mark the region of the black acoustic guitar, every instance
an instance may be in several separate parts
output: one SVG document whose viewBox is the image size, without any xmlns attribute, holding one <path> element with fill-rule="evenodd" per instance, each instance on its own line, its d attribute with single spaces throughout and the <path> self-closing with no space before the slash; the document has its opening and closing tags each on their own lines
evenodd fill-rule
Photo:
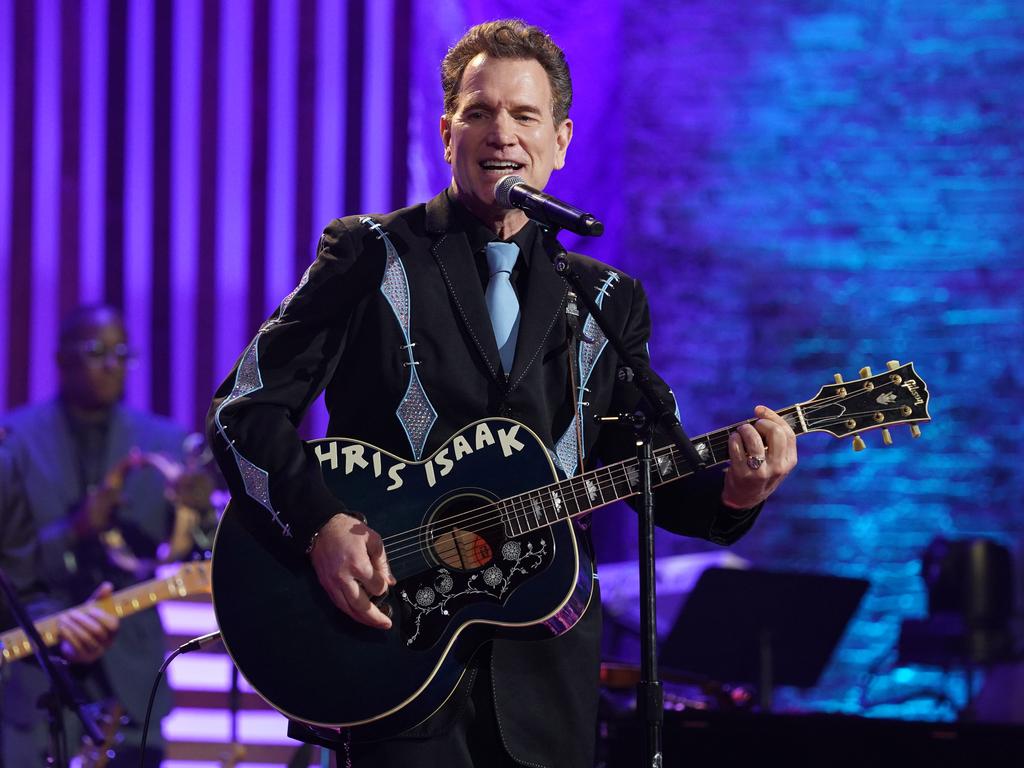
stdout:
<svg viewBox="0 0 1024 768">
<path fill-rule="evenodd" d="M 352 728 L 362 737 L 386 736 L 416 725 L 437 710 L 456 687 L 467 662 L 480 644 L 495 637 L 542 638 L 567 632 L 581 616 L 592 595 L 593 564 L 578 545 L 573 518 L 640 492 L 639 465 L 634 458 L 561 479 L 540 439 L 521 423 L 493 417 L 466 426 L 428 459 L 414 463 L 357 440 L 325 439 L 312 443 L 329 488 L 350 508 L 365 513 L 369 525 L 381 535 L 396 584 L 385 601 L 394 625 L 387 632 L 357 624 L 336 608 L 324 592 L 307 557 L 283 537 L 264 509 L 230 504 L 220 523 L 213 552 L 213 592 L 216 615 L 226 648 L 241 672 L 266 701 L 290 718 L 316 725 Z M 854 448 L 864 447 L 859 432 L 908 422 L 919 436 L 918 422 L 928 421 L 928 391 L 912 365 L 892 362 L 885 373 L 874 375 L 866 368 L 856 381 L 826 385 L 810 400 L 779 411 L 798 435 L 816 431 L 854 437 Z M 728 461 L 728 438 L 738 424 L 692 439 L 709 466 Z M 656 486 L 690 474 L 676 447 L 655 451 Z"/>
</svg>

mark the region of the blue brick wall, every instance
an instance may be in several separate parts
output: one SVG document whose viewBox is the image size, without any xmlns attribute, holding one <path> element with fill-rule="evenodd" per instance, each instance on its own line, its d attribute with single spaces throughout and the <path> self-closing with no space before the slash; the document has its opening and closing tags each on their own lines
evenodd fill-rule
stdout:
<svg viewBox="0 0 1024 768">
<path fill-rule="evenodd" d="M 891 657 L 902 618 L 923 615 L 926 602 L 918 557 L 933 536 L 987 535 L 1012 545 L 1024 535 L 1020 390 L 1024 358 L 1024 246 L 1024 5 L 1007 0 L 904 2 L 874 0 L 645 2 L 626 2 L 620 105 L 627 137 L 624 162 L 629 212 L 634 226 L 620 265 L 646 279 L 657 332 L 651 348 L 684 403 L 684 421 L 691 435 L 744 418 L 756 402 L 779 406 L 809 398 L 838 371 L 851 379 L 863 364 L 882 370 L 887 359 L 913 360 L 931 390 L 933 422 L 915 442 L 905 430 L 894 430 L 895 446 L 884 450 L 877 434 L 862 455 L 822 435 L 801 438 L 801 463 L 752 533 L 734 549 L 763 567 L 808 570 L 868 578 L 873 584 L 820 686 L 812 692 L 783 691 L 782 705 L 903 717 L 949 717 L 950 704 L 914 694 L 927 687 L 961 700 L 963 681 L 919 668 L 895 669 Z M 702 545 L 666 536 L 659 539 L 659 554 L 693 551 Z"/>
</svg>

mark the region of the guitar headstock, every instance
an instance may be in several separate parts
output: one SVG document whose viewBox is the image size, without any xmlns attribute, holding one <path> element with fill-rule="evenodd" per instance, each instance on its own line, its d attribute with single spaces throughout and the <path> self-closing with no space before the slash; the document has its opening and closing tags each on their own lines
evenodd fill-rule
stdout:
<svg viewBox="0 0 1024 768">
<path fill-rule="evenodd" d="M 910 424 L 913 437 L 920 437 L 919 422 L 929 421 L 928 406 L 929 395 L 925 381 L 914 371 L 913 362 L 901 365 L 896 361 L 889 361 L 886 372 L 872 375 L 870 368 L 862 368 L 858 379 L 846 383 L 838 373 L 835 377 L 836 382 L 822 387 L 814 398 L 799 405 L 807 431 L 825 431 L 838 438 L 854 435 L 854 450 L 862 450 L 865 444 L 858 434 L 878 427 L 883 429 L 883 441 L 885 445 L 893 444 L 887 428 L 895 425 Z"/>
</svg>

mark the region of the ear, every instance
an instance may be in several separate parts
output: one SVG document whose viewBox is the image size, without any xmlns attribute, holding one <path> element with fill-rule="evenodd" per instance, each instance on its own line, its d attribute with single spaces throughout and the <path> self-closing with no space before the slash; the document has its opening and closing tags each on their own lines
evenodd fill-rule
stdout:
<svg viewBox="0 0 1024 768">
<path fill-rule="evenodd" d="M 444 158 L 446 163 L 451 163 L 451 149 L 450 145 L 451 139 L 451 124 L 446 114 L 440 117 L 440 133 L 444 148 Z"/>
<path fill-rule="evenodd" d="M 564 167 L 567 150 L 572 138 L 573 132 L 573 123 L 571 119 L 566 119 L 556 130 L 555 140 L 556 144 L 556 151 L 554 167 L 559 170 Z"/>
</svg>

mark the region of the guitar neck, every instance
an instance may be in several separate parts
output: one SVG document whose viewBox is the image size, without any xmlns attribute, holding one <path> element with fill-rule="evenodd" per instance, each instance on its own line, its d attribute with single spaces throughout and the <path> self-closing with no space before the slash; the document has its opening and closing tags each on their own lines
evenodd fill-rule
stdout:
<svg viewBox="0 0 1024 768">
<path fill-rule="evenodd" d="M 495 503 L 510 535 L 519 535 L 550 525 L 555 522 L 582 515 L 612 503 L 641 493 L 640 459 L 632 457 L 517 496 L 510 497 Z M 678 446 L 670 445 L 654 450 L 652 485 L 656 487 L 694 474 Z M 728 441 L 731 434 L 744 424 L 754 424 L 756 418 L 690 439 L 708 468 L 729 461 Z M 778 411 L 798 436 L 810 431 L 799 404 Z"/>
<path fill-rule="evenodd" d="M 35 622 L 35 626 L 46 646 L 51 647 L 60 641 L 59 625 L 63 618 L 73 611 L 95 606 L 110 615 L 124 618 L 153 607 L 164 600 L 184 598 L 193 593 L 184 579 L 180 570 L 166 578 L 159 578 L 144 582 L 114 593 L 105 598 L 85 603 L 77 607 L 48 616 Z M 23 629 L 13 629 L 0 634 L 3 661 L 8 662 L 20 660 L 33 654 L 33 647 Z"/>
</svg>

